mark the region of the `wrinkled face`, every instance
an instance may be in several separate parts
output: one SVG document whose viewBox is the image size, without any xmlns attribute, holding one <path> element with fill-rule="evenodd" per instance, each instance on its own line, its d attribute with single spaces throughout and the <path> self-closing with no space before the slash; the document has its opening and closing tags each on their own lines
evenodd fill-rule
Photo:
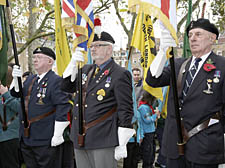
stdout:
<svg viewBox="0 0 225 168">
<path fill-rule="evenodd" d="M 199 28 L 195 28 L 191 30 L 190 30 L 188 35 L 189 39 L 190 47 L 192 54 L 197 57 L 201 57 L 202 55 L 206 54 L 211 51 L 211 49 L 212 45 L 216 38 L 216 35 L 203 29 Z"/>
<path fill-rule="evenodd" d="M 46 55 L 39 53 L 38 54 L 34 54 L 32 58 L 33 62 L 34 68 L 39 74 L 46 72 L 50 69 L 48 68 L 51 67 L 54 62 L 54 60 L 50 57 Z"/>
<path fill-rule="evenodd" d="M 103 63 L 109 59 L 112 55 L 112 45 L 109 44 L 109 43 L 102 41 L 94 41 L 96 42 L 92 42 L 91 47 L 90 45 L 92 59 L 96 62 L 96 64 L 99 62 Z"/>
<path fill-rule="evenodd" d="M 133 73 L 133 78 L 135 83 L 137 83 L 140 79 L 141 75 L 140 77 L 140 71 L 138 71 L 134 70 Z"/>
</svg>

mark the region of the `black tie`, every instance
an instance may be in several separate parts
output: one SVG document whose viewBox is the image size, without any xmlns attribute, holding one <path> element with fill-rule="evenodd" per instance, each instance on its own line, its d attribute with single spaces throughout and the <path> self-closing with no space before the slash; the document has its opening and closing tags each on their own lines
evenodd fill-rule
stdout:
<svg viewBox="0 0 225 168">
<path fill-rule="evenodd" d="M 100 69 L 97 65 L 94 73 L 93 78 L 95 78 L 95 77 L 98 73 L 100 70 Z"/>
<path fill-rule="evenodd" d="M 186 77 L 185 83 L 183 91 L 183 97 L 185 97 L 187 95 L 188 91 L 191 86 L 193 79 L 198 68 L 199 63 L 201 60 L 201 58 L 196 58 L 194 64 L 188 72 L 187 76 Z"/>
</svg>

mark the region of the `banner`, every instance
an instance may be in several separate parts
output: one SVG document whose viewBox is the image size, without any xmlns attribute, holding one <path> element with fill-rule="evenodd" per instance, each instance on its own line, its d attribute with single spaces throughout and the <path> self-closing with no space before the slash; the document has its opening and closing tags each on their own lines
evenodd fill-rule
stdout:
<svg viewBox="0 0 225 168">
<path fill-rule="evenodd" d="M 90 0 L 79 0 L 75 1 L 71 0 L 62 0 L 62 21 L 63 27 L 72 32 L 73 32 L 73 45 L 72 52 L 74 52 L 76 47 L 78 46 L 82 48 L 84 48 L 85 54 L 85 59 L 87 62 L 87 49 L 90 45 L 93 40 L 94 36 L 94 19 L 92 1 Z"/>
<path fill-rule="evenodd" d="M 54 0 L 55 12 L 55 34 L 56 44 L 55 42 L 56 50 L 56 61 L 57 71 L 59 76 L 63 76 L 62 75 L 65 69 L 70 61 L 71 56 L 70 49 L 68 44 L 66 32 L 64 27 L 62 27 L 61 12 L 61 5 L 60 0 Z"/>
<path fill-rule="evenodd" d="M 0 5 L 0 80 L 3 85 L 6 85 L 6 79 L 8 68 L 8 59 L 7 55 L 8 45 L 8 39 L 7 35 L 6 20 L 4 10 L 3 11 L 4 6 L 2 5 Z"/>
<path fill-rule="evenodd" d="M 143 88 L 151 94 L 162 101 L 163 100 L 162 89 L 160 88 L 153 88 L 150 86 L 145 82 L 145 77 L 146 79 L 148 69 L 156 55 L 156 50 L 154 34 L 153 27 L 150 15 L 139 12 L 137 18 L 132 40 L 131 45 L 132 46 L 138 49 L 141 53 L 141 64 L 143 68 L 143 78 L 144 76 L 143 84 Z"/>
<path fill-rule="evenodd" d="M 178 39 L 176 34 L 177 30 L 176 4 L 176 0 L 128 0 L 128 7 L 131 12 L 135 12 L 137 13 L 141 11 L 142 12 L 151 16 L 158 18 L 164 25 L 169 31 L 176 42 L 178 45 Z"/>
<path fill-rule="evenodd" d="M 6 0 L 0 0 L 0 5 L 6 5 Z"/>
</svg>

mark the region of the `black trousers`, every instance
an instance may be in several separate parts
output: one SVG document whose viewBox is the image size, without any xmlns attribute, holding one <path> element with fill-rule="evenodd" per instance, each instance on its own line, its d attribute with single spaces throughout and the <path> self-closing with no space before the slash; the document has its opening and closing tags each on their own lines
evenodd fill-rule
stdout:
<svg viewBox="0 0 225 168">
<path fill-rule="evenodd" d="M 184 156 L 182 156 L 178 159 L 168 159 L 167 157 L 167 168 L 218 168 L 218 164 L 210 164 L 212 165 L 200 164 L 191 162 L 185 159 Z"/>
<path fill-rule="evenodd" d="M 142 167 L 145 168 L 153 168 L 153 164 L 155 159 L 155 153 L 156 149 L 155 138 L 154 140 L 155 136 L 155 133 L 145 133 L 144 136 L 143 141 L 141 145 L 143 158 L 143 163 Z"/>
<path fill-rule="evenodd" d="M 64 168 L 76 168 L 75 158 L 74 154 L 74 150 L 72 141 L 65 141 L 64 143 L 59 146 L 58 155 L 55 157 L 59 157 L 55 160 L 57 160 L 57 165 L 62 165 L 59 167 Z"/>
<path fill-rule="evenodd" d="M 127 159 L 126 157 L 123 161 L 123 168 L 137 168 L 138 166 L 138 160 L 139 148 L 139 144 L 134 142 L 128 142 L 127 147 Z"/>
<path fill-rule="evenodd" d="M 27 146 L 22 140 L 21 142 L 21 148 L 22 154 L 26 167 L 27 168 L 61 168 L 61 165 L 57 164 L 58 163 L 57 156 L 59 153 L 59 146 L 55 147 L 45 146 Z"/>
<path fill-rule="evenodd" d="M 19 168 L 19 153 L 18 155 L 19 147 L 19 140 L 17 137 L 16 139 L 8 140 L 9 141 L 0 142 L 0 168 Z"/>
</svg>

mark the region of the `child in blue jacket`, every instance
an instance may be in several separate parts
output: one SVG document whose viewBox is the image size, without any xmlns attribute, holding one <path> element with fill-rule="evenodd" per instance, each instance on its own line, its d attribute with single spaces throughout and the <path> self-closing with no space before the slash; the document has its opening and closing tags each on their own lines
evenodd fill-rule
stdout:
<svg viewBox="0 0 225 168">
<path fill-rule="evenodd" d="M 142 149 L 143 157 L 143 168 L 153 168 L 153 165 L 155 157 L 155 147 L 156 149 L 155 141 L 154 136 L 155 138 L 155 132 L 156 126 L 155 128 L 155 123 L 157 119 L 160 115 L 159 111 L 154 111 L 154 110 L 152 106 L 155 100 L 155 97 L 145 91 L 141 100 L 140 105 L 138 109 L 139 112 L 141 117 L 141 122 L 144 135 L 143 141 L 141 145 Z"/>
</svg>

